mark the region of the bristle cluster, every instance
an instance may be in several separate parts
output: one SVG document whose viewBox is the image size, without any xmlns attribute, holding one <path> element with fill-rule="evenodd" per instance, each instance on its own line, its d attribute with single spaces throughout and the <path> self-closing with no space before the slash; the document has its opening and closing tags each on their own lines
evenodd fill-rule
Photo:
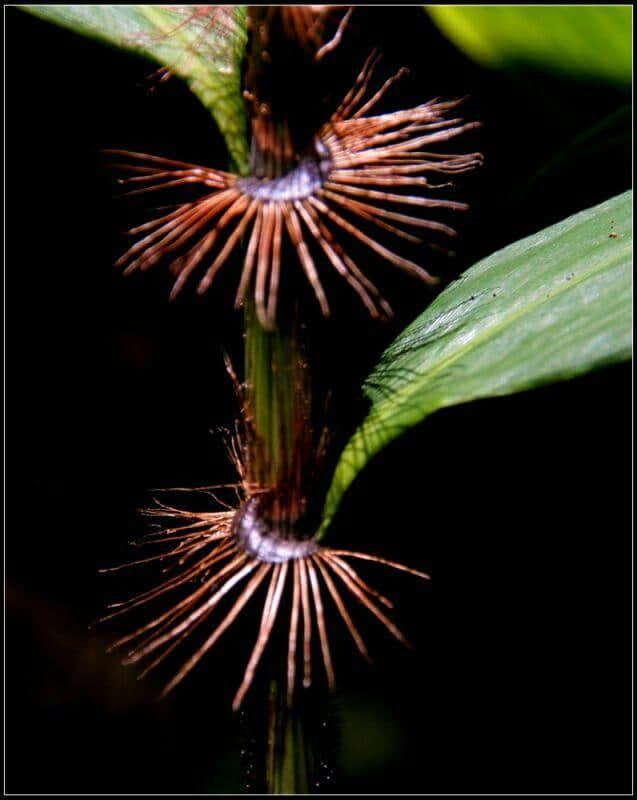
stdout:
<svg viewBox="0 0 637 800">
<path fill-rule="evenodd" d="M 312 638 L 316 629 L 328 685 L 334 688 L 335 674 L 330 648 L 324 601 L 329 595 L 361 655 L 369 660 L 369 653 L 346 605 L 346 599 L 352 596 L 375 616 L 391 634 L 405 645 L 410 643 L 380 607 L 392 607 L 391 602 L 364 581 L 350 563 L 350 559 L 366 560 L 404 571 L 421 578 L 429 578 L 426 574 L 373 555 L 323 547 L 312 541 L 282 539 L 274 532 L 266 530 L 255 512 L 258 503 L 255 499 L 246 501 L 238 510 L 209 513 L 191 512 L 161 504 L 148 513 L 157 516 L 177 518 L 180 522 L 144 538 L 146 543 L 170 544 L 167 551 L 123 566 L 133 566 L 154 561 L 169 565 L 172 574 L 160 585 L 115 606 L 105 620 L 147 604 L 164 595 L 174 596 L 180 590 L 186 594 L 166 611 L 116 642 L 113 648 L 130 647 L 124 663 L 148 662 L 140 677 L 152 670 L 208 619 L 226 596 L 238 591 L 232 605 L 215 625 L 201 646 L 188 659 L 164 688 L 162 697 L 175 688 L 212 648 L 262 586 L 267 586 L 257 638 L 233 702 L 233 709 L 238 709 L 250 687 L 277 620 L 285 592 L 291 591 L 287 654 L 287 702 L 292 703 L 300 660 L 303 686 L 308 687 L 312 681 Z"/>
<path fill-rule="evenodd" d="M 270 147 L 272 165 L 261 168 L 253 178 L 240 178 L 227 172 L 143 154 L 120 151 L 106 151 L 129 159 L 118 166 L 138 174 L 121 182 L 137 186 L 130 195 L 193 184 L 209 190 L 205 196 L 131 230 L 132 235 L 144 234 L 117 262 L 128 273 L 149 268 L 168 255 L 180 253 L 170 264 L 175 281 L 170 297 L 174 299 L 196 268 L 206 268 L 198 284 L 198 293 L 204 293 L 244 236 L 248 242 L 235 303 L 239 306 L 252 286 L 258 316 L 266 329 L 275 327 L 283 248 L 286 238 L 292 245 L 325 317 L 330 310 L 320 273 L 328 263 L 351 287 L 374 318 L 391 315 L 391 307 L 348 252 L 348 241 L 356 240 L 396 267 L 430 284 L 436 281 L 422 266 L 394 252 L 368 233 L 360 225 L 376 226 L 406 241 L 422 243 L 409 229 L 418 228 L 454 236 L 456 232 L 446 224 L 408 214 L 396 208 L 465 210 L 465 203 L 423 196 L 420 190 L 439 189 L 450 184 L 432 184 L 425 175 L 455 175 L 472 169 L 483 162 L 479 152 L 465 155 L 435 153 L 421 149 L 453 138 L 477 125 L 444 116 L 461 101 L 432 101 L 407 110 L 373 116 L 368 114 L 403 71 L 388 80 L 366 100 L 377 56 L 373 53 L 338 109 L 316 135 L 310 152 L 280 178 L 276 169 L 290 160 L 290 141 Z M 309 243 L 325 257 L 325 263 L 317 263 Z M 266 124 L 260 138 L 276 135 Z"/>
</svg>

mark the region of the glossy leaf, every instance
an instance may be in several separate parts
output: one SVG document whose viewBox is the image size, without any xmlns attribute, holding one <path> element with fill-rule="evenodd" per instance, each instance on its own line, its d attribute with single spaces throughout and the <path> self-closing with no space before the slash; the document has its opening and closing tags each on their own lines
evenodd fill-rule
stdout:
<svg viewBox="0 0 637 800">
<path fill-rule="evenodd" d="M 368 461 L 389 442 L 439 409 L 481 398 L 505 395 L 572 377 L 631 357 L 632 192 L 627 192 L 517 242 L 477 263 L 453 283 L 393 342 L 363 386 L 372 408 L 345 448 L 337 466 L 324 511 L 324 531 L 348 486 Z"/>
<path fill-rule="evenodd" d="M 628 6 L 528 6 L 427 6 L 427 11 L 444 34 L 458 47 L 476 61 L 488 67 L 503 68 L 521 68 L 534 67 L 576 78 L 599 79 L 630 86 L 632 78 L 632 8 Z"/>
<path fill-rule="evenodd" d="M 247 39 L 245 7 L 178 6 L 172 7 L 152 5 L 51 5 L 22 6 L 26 11 L 76 32 L 137 53 L 151 59 L 182 77 L 213 116 L 225 139 L 233 165 L 239 172 L 245 172 L 248 162 L 245 109 L 241 94 L 240 69 Z"/>
</svg>

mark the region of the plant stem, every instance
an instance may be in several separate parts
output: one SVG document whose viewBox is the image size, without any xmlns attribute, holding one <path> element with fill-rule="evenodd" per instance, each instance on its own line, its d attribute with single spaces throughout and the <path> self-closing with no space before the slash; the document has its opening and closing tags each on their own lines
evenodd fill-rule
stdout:
<svg viewBox="0 0 637 800">
<path fill-rule="evenodd" d="M 245 464 L 247 482 L 263 499 L 261 511 L 283 536 L 299 536 L 298 528 L 306 507 L 306 478 L 314 456 L 312 448 L 311 396 L 308 366 L 301 353 L 296 312 L 282 320 L 275 331 L 266 331 L 261 325 L 250 299 L 245 305 L 245 382 L 244 409 L 247 445 Z M 269 690 L 265 782 L 269 793 L 308 793 L 312 767 L 312 749 L 306 735 L 306 724 L 303 706 L 289 707 L 285 690 L 278 680 L 272 680 Z"/>
<path fill-rule="evenodd" d="M 312 766 L 308 763 L 311 754 L 305 734 L 305 727 L 301 710 L 287 707 L 285 695 L 278 681 L 272 681 L 270 688 L 269 703 L 269 718 L 267 752 L 266 782 L 269 794 L 305 794 L 309 792 L 309 774 Z"/>
<path fill-rule="evenodd" d="M 303 514 L 306 506 L 305 476 L 312 459 L 311 393 L 307 364 L 302 357 L 298 340 L 299 328 L 294 314 L 273 331 L 267 331 L 261 326 L 252 301 L 246 301 L 245 318 L 245 408 L 248 451 L 246 455 L 247 481 L 254 489 L 264 495 L 264 511 L 281 531 L 291 533 Z"/>
</svg>

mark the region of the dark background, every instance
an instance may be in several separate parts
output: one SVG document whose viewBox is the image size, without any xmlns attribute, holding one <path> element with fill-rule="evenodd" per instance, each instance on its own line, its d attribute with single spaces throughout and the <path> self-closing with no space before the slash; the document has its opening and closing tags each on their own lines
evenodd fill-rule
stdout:
<svg viewBox="0 0 637 800">
<path fill-rule="evenodd" d="M 244 782 L 239 754 L 245 732 L 229 708 L 257 622 L 247 614 L 240 630 L 174 696 L 160 704 L 153 701 L 162 676 L 142 684 L 106 650 L 114 629 L 87 630 L 109 600 L 128 594 L 127 576 L 97 576 L 98 568 L 130 558 L 126 543 L 146 529 L 134 510 L 149 501 L 151 487 L 204 484 L 232 478 L 222 447 L 210 429 L 230 422 L 235 411 L 219 348 L 239 354 L 240 320 L 226 301 L 234 276 L 203 300 L 187 293 L 177 304 L 167 304 L 168 276 L 162 269 L 125 281 L 110 266 L 126 244 L 119 231 L 130 225 L 135 208 L 114 197 L 113 183 L 100 164 L 99 147 L 125 147 L 223 167 L 223 143 L 209 115 L 176 79 L 148 92 L 149 63 L 96 44 L 9 8 L 6 12 L 7 207 L 6 304 L 6 520 L 6 789 L 10 792 L 233 792 Z M 380 572 L 369 573 L 397 603 L 398 620 L 418 647 L 406 653 L 373 621 L 364 629 L 377 665 L 369 669 L 354 653 L 335 619 L 335 657 L 340 681 L 334 737 L 342 742 L 331 783 L 345 792 L 628 792 L 630 773 L 630 368 L 627 364 L 541 390 L 442 411 L 385 450 L 354 483 L 337 518 L 331 541 L 360 546 L 432 571 L 429 585 Z M 485 123 L 461 148 L 483 150 L 487 166 L 456 191 L 473 208 L 459 224 L 463 236 L 454 262 L 437 261 L 431 270 L 449 279 L 485 254 L 630 187 L 630 137 L 603 143 L 600 150 L 529 185 L 532 175 L 579 133 L 631 101 L 629 95 L 600 84 L 574 83 L 535 73 L 488 73 L 464 58 L 439 34 L 419 8 L 358 8 L 335 62 L 333 92 L 347 89 L 372 44 L 382 45 L 386 67 L 407 62 L 412 76 L 387 102 L 407 106 L 432 96 L 470 95 L 462 114 Z M 323 362 L 329 364 L 339 411 L 336 441 L 342 441 L 365 408 L 355 389 L 384 347 L 431 298 L 427 289 L 397 280 L 387 293 L 401 312 L 391 325 L 376 327 L 344 292 L 333 324 L 320 328 Z"/>
</svg>

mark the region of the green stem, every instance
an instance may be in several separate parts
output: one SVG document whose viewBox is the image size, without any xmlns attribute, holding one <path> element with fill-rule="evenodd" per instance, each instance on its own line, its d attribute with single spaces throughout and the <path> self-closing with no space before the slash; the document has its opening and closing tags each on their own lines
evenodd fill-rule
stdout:
<svg viewBox="0 0 637 800">
<path fill-rule="evenodd" d="M 257 489 L 268 494 L 271 507 L 267 511 L 281 526 L 294 526 L 305 510 L 304 473 L 312 456 L 311 411 L 311 395 L 307 367 L 301 355 L 298 339 L 299 327 L 294 316 L 286 323 L 282 323 L 272 332 L 263 328 L 256 314 L 253 301 L 248 300 L 245 309 L 245 382 L 246 388 L 244 412 L 248 418 L 248 452 L 246 458 L 247 479 Z"/>
<path fill-rule="evenodd" d="M 310 749 L 306 740 L 304 723 L 301 711 L 287 706 L 284 694 L 278 681 L 272 681 L 270 689 L 269 706 L 269 729 L 267 753 L 267 774 L 266 779 L 268 792 L 272 794 L 309 794 Z"/>
<path fill-rule="evenodd" d="M 267 331 L 262 327 L 255 311 L 253 300 L 248 300 L 245 306 L 245 380 L 244 413 L 246 417 L 247 451 L 245 455 L 245 466 L 248 483 L 264 498 L 262 510 L 284 535 L 292 535 L 305 509 L 305 474 L 312 457 L 311 396 L 307 365 L 302 356 L 298 340 L 299 328 L 294 314 L 280 324 L 275 331 Z M 308 793 L 312 768 L 312 749 L 307 738 L 305 715 L 302 707 L 288 708 L 286 692 L 277 679 L 271 685 L 268 701 L 267 743 L 265 765 L 265 782 L 269 793 L 280 794 Z"/>
</svg>

